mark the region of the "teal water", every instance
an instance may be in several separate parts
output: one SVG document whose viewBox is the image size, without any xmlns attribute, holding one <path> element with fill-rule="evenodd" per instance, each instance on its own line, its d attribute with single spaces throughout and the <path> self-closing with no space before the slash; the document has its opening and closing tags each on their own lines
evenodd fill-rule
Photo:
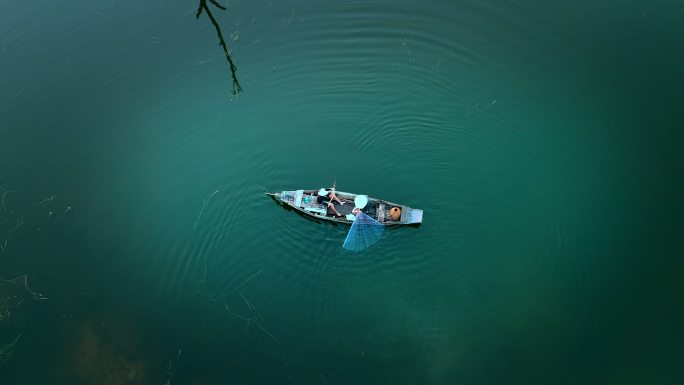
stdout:
<svg viewBox="0 0 684 385">
<path fill-rule="evenodd" d="M 196 1 L 76 1 L 0 2 L 0 373 L 0 384 L 417 384 L 679 384 L 683 382 L 682 281 L 682 87 L 684 83 L 684 5 L 678 1 L 563 2 L 555 1 L 235 1 L 226 12 L 215 11 L 236 60 L 244 93 L 232 98 L 229 71 L 206 16 L 195 20 Z M 277 205 L 262 192 L 329 186 L 334 180 L 340 190 L 367 194 L 425 210 L 423 226 L 391 229 L 375 247 L 356 255 L 341 250 L 347 228 L 309 221 Z"/>
</svg>

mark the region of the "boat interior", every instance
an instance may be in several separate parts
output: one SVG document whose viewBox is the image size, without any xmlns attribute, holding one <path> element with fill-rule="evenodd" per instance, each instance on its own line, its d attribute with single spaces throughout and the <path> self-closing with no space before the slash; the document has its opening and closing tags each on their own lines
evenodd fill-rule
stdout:
<svg viewBox="0 0 684 385">
<path fill-rule="evenodd" d="M 337 192 L 337 197 L 345 203 L 343 204 L 333 200 L 334 208 L 342 215 L 338 218 L 333 211 L 328 209 L 326 204 L 319 204 L 317 198 L 318 190 L 298 190 L 294 191 L 283 191 L 281 199 L 313 216 L 324 216 L 329 219 L 336 219 L 345 222 L 350 222 L 346 217 L 354 208 L 354 198 L 358 195 L 342 192 Z M 386 225 L 413 224 L 418 224 L 422 222 L 422 210 L 413 210 L 405 206 L 399 205 L 381 200 L 369 199 L 368 205 L 363 210 L 364 213 Z"/>
<path fill-rule="evenodd" d="M 327 205 L 317 203 L 317 191 L 305 191 L 302 197 L 301 203 L 301 207 L 306 211 L 319 214 L 324 214 L 328 217 L 332 218 L 335 217 L 335 213 L 331 210 L 327 210 Z M 353 196 L 341 193 L 336 196 L 345 204 L 341 204 L 333 199 L 334 208 L 344 217 L 352 212 L 354 204 Z M 367 206 L 362 211 L 366 214 L 374 218 L 378 219 L 378 214 L 382 217 L 384 217 L 384 212 L 383 207 L 385 205 L 374 200 L 370 200 Z M 389 222 L 391 221 L 384 220 L 384 222 Z"/>
</svg>

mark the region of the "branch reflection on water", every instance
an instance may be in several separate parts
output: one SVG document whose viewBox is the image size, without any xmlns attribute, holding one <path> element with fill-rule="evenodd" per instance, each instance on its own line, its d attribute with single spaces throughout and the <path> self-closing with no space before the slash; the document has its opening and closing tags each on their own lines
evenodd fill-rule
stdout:
<svg viewBox="0 0 684 385">
<path fill-rule="evenodd" d="M 203 11 L 205 12 L 209 18 L 215 29 L 219 40 L 219 43 L 223 50 L 231 70 L 232 82 L 232 91 L 233 95 L 239 94 L 242 90 L 237 77 L 237 68 L 233 60 L 230 52 L 225 41 L 220 27 L 207 4 L 207 0 L 200 0 L 196 14 L 196 18 L 199 18 Z M 209 0 L 212 4 L 221 10 L 226 10 L 226 7 L 220 4 L 215 0 Z"/>
</svg>

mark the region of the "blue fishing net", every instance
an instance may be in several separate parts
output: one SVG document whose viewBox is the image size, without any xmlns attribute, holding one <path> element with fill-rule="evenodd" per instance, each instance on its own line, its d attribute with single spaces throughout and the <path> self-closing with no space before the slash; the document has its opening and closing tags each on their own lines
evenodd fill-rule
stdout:
<svg viewBox="0 0 684 385">
<path fill-rule="evenodd" d="M 378 242 L 384 230 L 384 226 L 374 219 L 363 213 L 358 213 L 348 233 L 343 245 L 343 248 L 353 251 L 360 251 L 369 247 Z"/>
</svg>

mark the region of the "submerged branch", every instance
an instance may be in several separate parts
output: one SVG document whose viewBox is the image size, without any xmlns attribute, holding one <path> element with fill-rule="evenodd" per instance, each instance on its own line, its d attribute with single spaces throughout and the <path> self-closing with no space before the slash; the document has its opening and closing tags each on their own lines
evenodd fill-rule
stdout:
<svg viewBox="0 0 684 385">
<path fill-rule="evenodd" d="M 37 301 L 40 300 L 47 300 L 48 298 L 43 296 L 41 293 L 35 292 L 28 286 L 28 280 L 27 275 L 21 275 L 12 279 L 5 279 L 0 276 L 0 322 L 8 320 L 12 316 L 11 309 L 20 305 L 29 299 Z"/>
<path fill-rule="evenodd" d="M 165 385 L 170 385 L 172 379 L 176 372 L 178 368 L 178 361 L 182 352 L 182 348 L 183 347 L 179 348 L 175 362 L 169 361 L 166 372 L 168 379 Z"/>
<path fill-rule="evenodd" d="M 242 90 L 237 77 L 237 68 L 233 61 L 232 57 L 223 37 L 220 27 L 207 4 L 207 0 L 199 0 L 199 4 L 196 13 L 196 18 L 199 18 L 202 12 L 206 12 L 217 33 L 219 43 L 223 50 L 230 68 L 232 77 L 232 92 L 235 96 L 242 91 Z M 215 0 L 209 0 L 213 5 L 222 10 L 226 10 L 226 7 L 222 6 Z"/>
<path fill-rule="evenodd" d="M 0 366 L 4 365 L 8 360 L 11 355 L 12 355 L 14 346 L 24 333 L 22 331 L 13 341 L 13 342 L 0 346 Z"/>
</svg>

